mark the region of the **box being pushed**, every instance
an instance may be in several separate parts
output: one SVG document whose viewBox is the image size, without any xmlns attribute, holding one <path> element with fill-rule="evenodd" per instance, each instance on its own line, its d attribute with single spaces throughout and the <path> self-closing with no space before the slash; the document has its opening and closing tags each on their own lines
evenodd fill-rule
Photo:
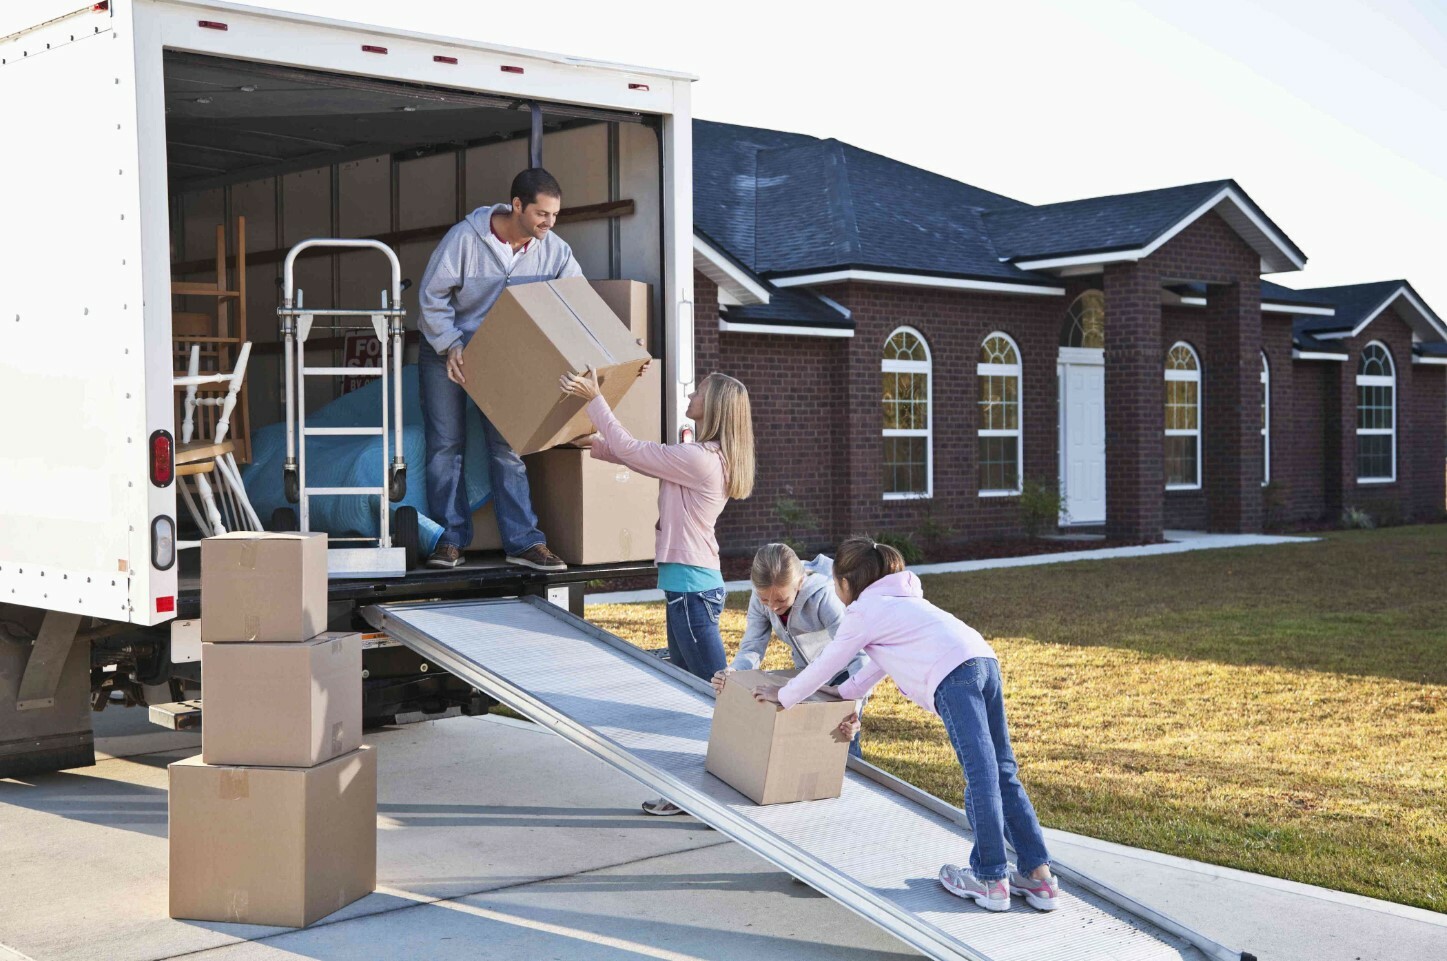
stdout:
<svg viewBox="0 0 1447 961">
<path fill-rule="evenodd" d="M 839 797 L 841 792 L 849 744 L 836 730 L 856 709 L 854 704 L 820 692 L 787 711 L 773 703 L 760 703 L 753 698 L 752 689 L 764 683 L 782 685 L 798 672 L 768 672 L 754 670 L 729 674 L 715 707 L 705 769 L 760 805 Z"/>
</svg>

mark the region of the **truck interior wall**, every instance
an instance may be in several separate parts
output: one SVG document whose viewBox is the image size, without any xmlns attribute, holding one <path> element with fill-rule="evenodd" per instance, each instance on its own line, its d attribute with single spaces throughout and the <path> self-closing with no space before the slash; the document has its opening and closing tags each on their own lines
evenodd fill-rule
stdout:
<svg viewBox="0 0 1447 961">
<path fill-rule="evenodd" d="M 528 163 L 528 147 L 524 138 L 407 158 L 405 152 L 180 194 L 172 200 L 172 260 L 198 261 L 215 257 L 215 224 L 246 217 L 248 254 L 284 249 L 311 236 L 358 237 L 437 227 L 436 235 L 395 245 L 404 276 L 414 283 L 404 294 L 409 330 L 417 330 L 419 286 L 424 269 L 444 230 L 477 206 L 507 201 L 512 177 Z M 656 131 L 643 125 L 598 123 L 545 133 L 542 162 L 563 184 L 565 209 L 623 199 L 635 202 L 632 215 L 564 224 L 556 230 L 572 247 L 587 277 L 622 277 L 651 283 L 655 291 L 654 316 L 659 316 L 662 266 L 659 146 Z M 247 377 L 253 430 L 279 420 L 284 409 L 284 384 L 276 312 L 280 297 L 280 260 L 248 266 L 248 335 L 255 345 Z M 376 303 L 388 277 L 385 261 L 376 253 L 360 252 L 298 259 L 295 276 L 308 305 L 370 306 Z M 319 377 L 307 385 L 309 411 L 338 397 L 341 383 Z M 202 310 L 208 305 L 180 300 L 177 310 Z M 206 280 L 214 273 L 189 274 L 183 279 Z M 342 351 L 336 350 L 328 363 L 343 364 Z M 408 349 L 406 362 L 416 361 L 415 341 Z"/>
</svg>

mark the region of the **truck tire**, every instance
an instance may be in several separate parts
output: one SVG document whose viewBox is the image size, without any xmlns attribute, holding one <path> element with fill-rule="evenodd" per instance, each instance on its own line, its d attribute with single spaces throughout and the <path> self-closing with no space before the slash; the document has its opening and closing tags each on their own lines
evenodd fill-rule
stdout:
<svg viewBox="0 0 1447 961">
<path fill-rule="evenodd" d="M 275 532 L 290 532 L 299 530 L 299 525 L 295 509 L 288 507 L 278 507 L 273 510 L 268 528 L 268 530 Z"/>
<path fill-rule="evenodd" d="M 421 563 L 421 547 L 419 522 L 417 510 L 409 506 L 398 507 L 394 514 L 392 531 L 394 546 L 402 547 L 405 552 L 407 570 L 416 570 Z"/>
</svg>

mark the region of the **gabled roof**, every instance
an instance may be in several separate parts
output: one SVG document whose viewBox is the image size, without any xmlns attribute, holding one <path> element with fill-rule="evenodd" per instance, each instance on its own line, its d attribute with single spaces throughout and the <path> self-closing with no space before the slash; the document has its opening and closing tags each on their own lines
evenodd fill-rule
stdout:
<svg viewBox="0 0 1447 961">
<path fill-rule="evenodd" d="M 1261 292 L 1260 297 L 1263 310 L 1288 313 L 1313 314 L 1320 316 L 1335 316 L 1334 305 L 1327 299 L 1309 290 L 1298 290 L 1262 279 L 1261 284 Z"/>
<path fill-rule="evenodd" d="M 831 332 L 837 336 L 852 336 L 855 325 L 848 311 L 826 302 L 817 296 L 800 289 L 775 290 L 768 303 L 721 307 L 721 315 L 727 329 L 739 329 L 740 325 L 769 327 L 778 332 L 789 332 L 784 328 L 799 328 L 820 333 Z"/>
<path fill-rule="evenodd" d="M 1233 180 L 1216 181 L 1030 207 L 1019 206 L 987 212 L 983 219 L 1001 257 L 1026 269 L 1049 269 L 1079 263 L 1099 263 L 1145 257 L 1208 211 L 1216 211 L 1262 256 L 1263 270 L 1276 271 L 1302 268 L 1306 259 L 1304 253 L 1280 230 Z"/>
<path fill-rule="evenodd" d="M 1302 293 L 1310 294 L 1334 305 L 1336 314 L 1331 317 L 1311 317 L 1302 321 L 1302 329 L 1316 337 L 1329 340 L 1358 336 L 1380 314 L 1393 306 L 1399 309 L 1419 340 L 1429 342 L 1447 340 L 1447 325 L 1425 302 L 1405 280 L 1385 281 L 1311 289 Z"/>
<path fill-rule="evenodd" d="M 1316 318 L 1310 316 L 1293 317 L 1293 354 L 1297 359 L 1308 360 L 1326 360 L 1342 362 L 1347 360 L 1348 356 L 1337 343 L 1319 340 L 1311 334 L 1305 325 Z"/>
</svg>

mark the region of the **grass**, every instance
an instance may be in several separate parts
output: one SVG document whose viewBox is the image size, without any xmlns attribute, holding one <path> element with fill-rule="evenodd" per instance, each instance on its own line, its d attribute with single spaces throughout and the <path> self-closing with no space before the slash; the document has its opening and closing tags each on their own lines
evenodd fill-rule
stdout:
<svg viewBox="0 0 1447 961">
<path fill-rule="evenodd" d="M 924 578 L 926 596 L 983 632 L 1000 655 L 1013 741 L 1025 783 L 1045 825 L 1111 841 L 1435 910 L 1447 909 L 1447 524 L 1330 534 L 1319 543 L 1005 569 Z M 886 680 L 865 717 L 865 759 L 955 804 L 962 802 L 963 779 L 938 719 L 911 704 Z M 589 620 L 646 648 L 665 645 L 662 604 L 589 607 Z M 742 634 L 747 595 L 731 596 L 721 624 L 731 654 Z M 782 645 L 774 644 L 766 667 L 789 667 Z"/>
</svg>

